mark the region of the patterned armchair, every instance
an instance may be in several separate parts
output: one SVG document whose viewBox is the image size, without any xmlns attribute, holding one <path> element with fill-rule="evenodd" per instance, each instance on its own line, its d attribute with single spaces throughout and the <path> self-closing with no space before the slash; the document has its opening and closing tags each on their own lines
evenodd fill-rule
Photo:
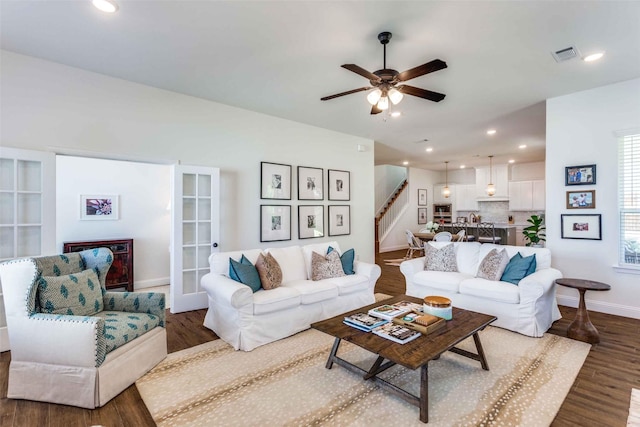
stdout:
<svg viewBox="0 0 640 427">
<path fill-rule="evenodd" d="M 105 278 L 113 260 L 112 252 L 105 247 L 76 253 L 15 260 L 0 264 L 0 280 L 2 284 L 11 352 L 7 397 L 59 403 L 93 409 L 103 405 L 133 383 L 167 356 L 164 294 L 137 292 L 106 292 Z"/>
</svg>

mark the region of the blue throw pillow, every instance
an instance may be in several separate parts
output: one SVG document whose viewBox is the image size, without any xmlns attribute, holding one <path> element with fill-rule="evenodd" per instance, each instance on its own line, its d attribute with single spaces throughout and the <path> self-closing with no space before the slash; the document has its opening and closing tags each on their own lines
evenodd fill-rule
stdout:
<svg viewBox="0 0 640 427">
<path fill-rule="evenodd" d="M 343 270 L 346 275 L 354 275 L 355 273 L 354 266 L 353 266 L 355 258 L 355 253 L 354 249 L 350 249 L 341 254 L 340 258 Z M 335 249 L 329 246 L 327 252 L 327 254 L 331 253 Z"/>
<path fill-rule="evenodd" d="M 234 260 L 230 258 L 229 273 L 230 278 L 236 281 L 244 284 L 250 287 L 255 294 L 261 287 L 260 277 L 256 268 L 243 254 L 240 261 L 240 262 Z"/>
<path fill-rule="evenodd" d="M 528 275 L 532 263 L 536 263 L 535 262 L 535 255 L 524 257 L 519 252 L 512 257 L 506 267 L 500 280 L 517 285 L 522 279 Z M 535 264 L 534 265 L 534 272 L 535 270 Z"/>
<path fill-rule="evenodd" d="M 525 277 L 535 272 L 537 267 L 537 263 L 535 254 L 534 254 L 531 256 L 526 258 L 532 258 L 532 260 L 529 269 L 528 269 L 526 274 Z"/>
</svg>

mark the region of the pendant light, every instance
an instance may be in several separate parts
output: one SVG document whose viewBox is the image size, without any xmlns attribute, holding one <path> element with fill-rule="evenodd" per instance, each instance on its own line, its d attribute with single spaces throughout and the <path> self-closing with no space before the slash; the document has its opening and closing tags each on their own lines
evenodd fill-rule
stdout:
<svg viewBox="0 0 640 427">
<path fill-rule="evenodd" d="M 494 196 L 496 192 L 496 190 L 495 186 L 492 182 L 492 159 L 493 155 L 489 155 L 491 156 L 488 156 L 490 161 L 490 175 L 489 184 L 487 185 L 486 192 L 488 196 Z"/>
<path fill-rule="evenodd" d="M 445 185 L 442 190 L 442 194 L 444 198 L 449 198 L 451 193 L 449 188 L 448 185 L 448 161 L 445 161 Z"/>
</svg>

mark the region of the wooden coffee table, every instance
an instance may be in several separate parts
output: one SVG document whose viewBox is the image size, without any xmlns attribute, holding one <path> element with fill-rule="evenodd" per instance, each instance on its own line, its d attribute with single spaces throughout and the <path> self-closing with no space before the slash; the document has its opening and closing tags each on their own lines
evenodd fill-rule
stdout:
<svg viewBox="0 0 640 427">
<path fill-rule="evenodd" d="M 383 304 L 391 304 L 404 300 L 422 304 L 422 299 L 401 295 L 360 308 L 311 325 L 311 327 L 335 337 L 334 343 L 326 364 L 326 369 L 331 369 L 334 363 L 363 376 L 364 380 L 371 380 L 410 403 L 420 408 L 420 421 L 428 423 L 428 362 L 437 358 L 447 350 L 480 362 L 482 369 L 489 370 L 478 333 L 497 318 L 496 317 L 453 307 L 453 318 L 445 326 L 429 335 L 424 335 L 405 344 L 399 344 L 369 332 L 360 331 L 343 323 L 344 316 L 365 311 Z M 421 369 L 420 396 L 416 396 L 376 376 L 397 363 L 411 370 Z M 379 356 L 368 371 L 361 368 L 338 356 L 337 352 L 343 339 Z M 459 343 L 470 336 L 474 338 L 477 354 L 455 347 Z"/>
</svg>

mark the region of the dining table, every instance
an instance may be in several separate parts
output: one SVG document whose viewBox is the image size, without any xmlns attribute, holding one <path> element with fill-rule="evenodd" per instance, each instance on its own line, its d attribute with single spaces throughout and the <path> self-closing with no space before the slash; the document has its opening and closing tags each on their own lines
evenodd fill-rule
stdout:
<svg viewBox="0 0 640 427">
<path fill-rule="evenodd" d="M 423 241 L 432 241 L 436 233 L 428 232 L 417 232 L 413 235 L 417 238 L 418 238 Z"/>
</svg>

